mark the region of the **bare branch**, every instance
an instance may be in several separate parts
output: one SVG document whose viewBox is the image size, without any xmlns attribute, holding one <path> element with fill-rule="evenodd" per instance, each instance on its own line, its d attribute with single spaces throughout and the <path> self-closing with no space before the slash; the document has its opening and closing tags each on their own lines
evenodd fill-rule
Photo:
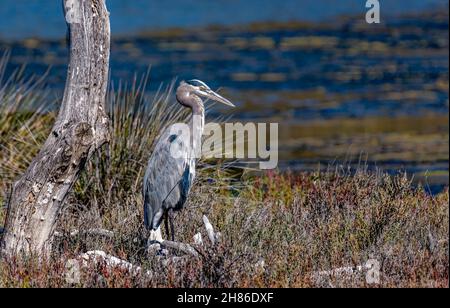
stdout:
<svg viewBox="0 0 450 308">
<path fill-rule="evenodd" d="M 188 244 L 176 242 L 168 241 L 163 241 L 162 244 L 163 246 L 177 250 L 195 257 L 198 257 L 199 255 L 197 251 L 191 246 Z"/>
<path fill-rule="evenodd" d="M 97 251 L 90 251 L 83 254 L 80 257 L 82 260 L 87 261 L 104 262 L 108 267 L 113 268 L 117 268 L 128 271 L 134 274 L 138 274 L 142 272 L 142 268 L 138 266 L 135 266 L 129 262 L 107 254 L 103 251 L 95 250 Z"/>
<path fill-rule="evenodd" d="M 199 246 L 203 246 L 203 242 L 202 235 L 201 233 L 196 233 L 198 234 L 194 235 L 193 240 L 194 238 L 194 243 Z"/>
<path fill-rule="evenodd" d="M 360 265 L 356 266 L 342 267 L 325 271 L 321 271 L 315 272 L 311 275 L 316 279 L 337 277 L 342 278 L 346 277 L 350 277 L 354 275 L 360 274 L 370 269 L 371 268 L 364 265 Z"/>
<path fill-rule="evenodd" d="M 76 264 L 79 270 L 83 267 L 86 268 L 92 263 L 105 265 L 109 270 L 118 269 L 128 272 L 133 275 L 143 275 L 151 277 L 152 273 L 149 271 L 144 272 L 140 266 L 136 266 L 129 262 L 108 254 L 106 252 L 98 250 L 87 252 L 81 255 L 77 258 L 68 260 L 66 264 L 66 269 L 69 271 L 73 271 Z"/>
<path fill-rule="evenodd" d="M 168 251 L 161 247 L 173 249 L 179 251 L 183 253 L 197 258 L 201 254 L 194 247 L 188 244 L 178 242 L 168 241 L 166 240 L 161 243 L 149 243 L 147 248 L 149 255 L 157 255 L 161 257 L 168 257 Z M 221 233 L 214 233 L 214 229 L 208 218 L 204 214 L 203 220 L 209 239 L 214 246 L 221 238 Z M 204 242 L 201 233 L 196 233 L 193 238 L 195 245 L 199 246 L 203 246 Z"/>
<path fill-rule="evenodd" d="M 215 245 L 216 241 L 216 239 L 213 226 L 212 225 L 206 215 L 203 215 L 203 220 L 208 237 L 212 245 Z"/>
<path fill-rule="evenodd" d="M 110 239 L 114 238 L 114 232 L 105 229 L 97 228 L 92 228 L 94 229 L 82 230 L 76 230 L 72 231 L 69 235 L 70 237 L 87 236 L 97 236 L 106 238 Z M 62 237 L 66 234 L 58 232 L 55 232 L 54 235 L 56 237 Z"/>
</svg>

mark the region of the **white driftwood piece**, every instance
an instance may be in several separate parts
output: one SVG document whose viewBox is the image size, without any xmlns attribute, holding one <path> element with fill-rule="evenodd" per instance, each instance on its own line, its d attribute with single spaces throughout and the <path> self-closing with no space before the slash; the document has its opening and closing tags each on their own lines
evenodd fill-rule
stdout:
<svg viewBox="0 0 450 308">
<path fill-rule="evenodd" d="M 203 241 L 202 234 L 200 233 L 196 233 L 198 234 L 194 235 L 193 240 L 194 238 L 194 244 L 199 246 L 203 246 Z"/>
<path fill-rule="evenodd" d="M 88 236 L 97 236 L 106 238 L 110 239 L 114 238 L 114 232 L 105 229 L 97 228 L 91 228 L 93 229 L 83 230 L 75 230 L 69 233 L 68 235 L 69 237 Z M 59 232 L 55 232 L 54 235 L 56 237 L 62 237 L 66 234 Z"/>
<path fill-rule="evenodd" d="M 100 250 L 95 250 L 84 253 L 76 259 L 67 260 L 66 267 L 67 282 L 72 283 L 79 283 L 79 269 L 86 268 L 91 264 L 104 264 L 109 270 L 118 269 L 126 271 L 133 275 L 144 275 L 148 277 L 153 276 L 150 271 L 144 272 L 140 266 L 134 265 L 127 261 L 108 254 Z M 170 241 L 164 241 L 161 243 L 150 244 L 147 250 L 150 255 L 156 256 L 163 266 L 167 266 L 172 263 L 177 263 L 186 261 L 188 257 L 193 257 L 198 258 L 200 255 L 194 247 L 188 244 Z M 91 229 L 86 231 L 74 231 L 69 235 L 75 237 L 81 234 L 87 234 L 104 236 L 113 238 L 114 232 L 102 229 Z M 207 217 L 203 215 L 203 221 L 210 240 L 212 244 L 216 243 L 218 238 L 220 238 L 220 233 L 215 233 L 212 225 Z M 170 256 L 167 250 L 161 247 L 173 249 L 186 254 L 182 257 Z M 201 233 L 197 233 L 194 237 L 194 241 L 195 245 L 202 246 L 204 245 Z M 264 267 L 264 262 L 259 266 Z M 60 233 L 58 235 L 63 236 Z"/>
<path fill-rule="evenodd" d="M 199 253 L 194 247 L 189 244 L 165 240 L 161 243 L 155 243 L 148 246 L 147 250 L 150 256 L 156 254 L 163 255 L 167 255 L 167 253 L 162 253 L 161 247 L 173 249 L 181 252 L 187 255 L 194 257 L 199 257 Z M 202 218 L 206 231 L 208 238 L 213 246 L 217 244 L 221 237 L 221 233 L 215 233 L 214 228 L 205 214 Z M 204 246 L 203 238 L 201 233 L 197 233 L 193 238 L 195 246 Z"/>
<path fill-rule="evenodd" d="M 170 241 L 163 241 L 162 244 L 162 246 L 180 251 L 186 254 L 190 255 L 194 257 L 198 257 L 198 253 L 191 245 L 183 243 Z"/>
<path fill-rule="evenodd" d="M 342 279 L 355 277 L 359 275 L 367 274 L 369 270 L 373 270 L 373 265 L 370 261 L 363 265 L 343 267 L 333 269 L 325 271 L 314 272 L 312 275 L 313 279 L 320 280 L 334 278 Z"/>
<path fill-rule="evenodd" d="M 366 266 L 358 265 L 360 266 L 350 267 L 344 267 L 333 269 L 332 270 L 315 272 L 313 276 L 318 277 L 316 278 L 325 277 L 337 277 L 341 276 L 352 275 L 364 272 L 367 269 Z"/>
<path fill-rule="evenodd" d="M 87 252 L 81 255 L 76 259 L 71 259 L 67 261 L 66 269 L 71 271 L 76 264 L 78 269 L 87 268 L 91 264 L 102 264 L 106 266 L 109 270 L 118 269 L 128 272 L 133 275 L 141 275 L 141 274 L 149 276 L 151 273 L 150 271 L 144 272 L 140 266 L 136 266 L 129 262 L 108 254 L 106 252 L 98 250 Z"/>
<path fill-rule="evenodd" d="M 216 241 L 216 239 L 213 226 L 212 225 L 206 215 L 203 215 L 203 220 L 208 237 L 212 245 L 215 245 Z"/>
</svg>

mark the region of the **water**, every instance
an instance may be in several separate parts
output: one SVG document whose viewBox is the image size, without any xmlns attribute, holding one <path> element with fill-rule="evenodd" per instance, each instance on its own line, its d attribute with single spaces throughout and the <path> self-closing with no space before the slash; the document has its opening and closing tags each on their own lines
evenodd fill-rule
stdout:
<svg viewBox="0 0 450 308">
<path fill-rule="evenodd" d="M 400 1 L 382 1 L 383 8 L 391 7 L 391 17 L 380 26 L 362 24 L 359 14 L 361 1 L 340 1 L 341 6 L 324 5 L 335 1 L 225 1 L 195 1 L 195 10 L 191 11 L 185 8 L 194 1 L 110 1 L 109 6 L 112 14 L 114 37 L 112 42 L 111 73 L 113 82 L 132 80 L 135 73 L 143 75 L 151 65 L 151 80 L 148 92 L 154 92 L 161 83 L 168 84 L 175 78 L 182 79 L 198 78 L 207 81 L 213 88 L 224 87 L 223 93 L 239 106 L 232 114 L 237 121 L 280 122 L 280 167 L 295 170 L 313 170 L 326 167 L 330 163 L 348 163 L 355 166 L 362 161 L 372 169 L 380 168 L 394 174 L 404 169 L 432 192 L 440 191 L 448 183 L 449 159 L 449 66 L 448 13 L 432 10 L 404 17 L 395 16 L 394 12 L 405 12 Z M 67 47 L 61 33 L 65 27 L 61 20 L 59 11 L 42 10 L 43 6 L 35 5 L 33 18 L 26 16 L 26 20 L 47 16 L 41 26 L 32 31 L 22 25 L 5 35 L 5 20 L 0 18 L 0 33 L 15 40 L 0 40 L 0 52 L 11 49 L 11 58 L 6 75 L 26 64 L 25 75 L 42 75 L 51 67 L 46 81 L 58 98 L 64 86 L 67 66 Z M 307 25 L 293 21 L 279 24 L 265 23 L 235 26 L 253 21 L 274 20 L 282 21 L 301 18 L 321 22 Z M 409 1 L 407 10 L 414 11 L 440 1 Z M 16 1 L 17 5 L 8 5 L 9 15 L 2 11 L 0 15 L 15 16 L 25 1 Z M 357 12 L 356 18 L 330 19 L 339 12 Z M 228 24 L 227 28 L 189 27 L 212 24 Z M 234 14 L 228 11 L 239 3 L 243 8 Z M 171 31 L 160 29 L 177 25 L 185 28 Z M 184 3 L 169 10 L 162 9 L 174 3 Z M 48 39 L 20 39 L 31 36 L 40 36 Z M 136 3 L 141 4 L 144 9 L 136 11 Z M 53 20 L 61 26 L 51 26 Z M 1 8 L 9 1 L 2 0 Z M 258 10 L 251 9 L 259 2 Z M 161 13 L 151 17 L 156 10 Z"/>
<path fill-rule="evenodd" d="M 140 0 L 127 1 L 122 0 L 108 0 L 107 4 L 111 14 L 113 35 L 120 35 L 134 33 L 138 31 L 159 28 L 204 26 L 214 24 L 230 25 L 247 23 L 259 21 L 283 21 L 296 20 L 317 21 L 328 20 L 338 15 L 347 14 L 365 14 L 365 0 L 359 0 L 256 0 Z M 17 39 L 28 37 L 53 38 L 61 38 L 65 33 L 65 29 L 60 0 L 0 0 L 0 38 Z M 382 0 L 382 11 L 386 16 L 402 13 L 415 12 L 438 5 L 447 4 L 448 0 Z"/>
</svg>

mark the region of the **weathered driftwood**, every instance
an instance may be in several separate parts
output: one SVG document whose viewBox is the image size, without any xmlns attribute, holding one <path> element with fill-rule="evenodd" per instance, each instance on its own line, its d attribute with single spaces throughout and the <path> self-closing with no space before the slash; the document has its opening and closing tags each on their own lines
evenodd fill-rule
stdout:
<svg viewBox="0 0 450 308">
<path fill-rule="evenodd" d="M 115 234 L 111 231 L 105 229 L 97 228 L 92 228 L 94 229 L 82 230 L 75 230 L 69 233 L 68 236 L 70 237 L 89 236 L 96 236 L 105 238 L 109 239 L 113 239 Z M 56 232 L 54 234 L 55 237 L 64 237 L 65 235 L 64 233 Z"/>
<path fill-rule="evenodd" d="M 215 245 L 216 241 L 216 238 L 213 227 L 206 215 L 203 215 L 203 220 L 208 237 L 212 245 Z"/>
<path fill-rule="evenodd" d="M 201 233 L 196 233 L 198 234 L 194 235 L 193 240 L 194 238 L 194 244 L 199 246 L 203 246 L 204 242 L 203 244 L 203 238 Z"/>
<path fill-rule="evenodd" d="M 98 250 L 87 252 L 79 256 L 75 259 L 71 259 L 66 262 L 66 281 L 69 283 L 80 283 L 81 270 L 84 268 L 89 268 L 90 265 L 100 265 L 105 266 L 107 270 L 111 270 L 117 269 L 128 272 L 132 275 L 136 276 L 141 275 L 151 277 L 152 273 L 149 271 L 143 271 L 141 267 L 134 265 L 129 262 L 108 254 L 106 252 Z"/>
<path fill-rule="evenodd" d="M 168 241 L 167 240 L 162 242 L 162 246 L 167 248 L 171 248 L 182 252 L 189 255 L 196 257 L 198 257 L 198 253 L 191 245 L 183 243 L 178 242 Z"/>
<path fill-rule="evenodd" d="M 313 277 L 319 278 L 324 277 L 335 277 L 350 276 L 356 274 L 362 273 L 366 270 L 371 268 L 368 268 L 364 265 L 365 266 L 361 265 L 357 266 L 350 267 L 344 267 L 333 269 L 332 270 L 315 272 L 313 273 Z"/>
<path fill-rule="evenodd" d="M 129 262 L 107 254 L 103 251 L 90 251 L 80 256 L 85 265 L 88 261 L 99 262 L 103 262 L 109 267 L 113 268 L 117 268 L 128 271 L 134 274 L 142 273 L 141 267 L 133 265 Z"/>
<path fill-rule="evenodd" d="M 162 248 L 167 248 L 175 250 L 185 254 L 186 255 L 196 258 L 200 256 L 198 252 L 194 247 L 189 244 L 177 242 L 169 241 L 166 240 L 161 243 L 155 243 L 149 244 L 148 249 L 149 254 L 154 254 L 156 253 L 161 254 Z M 208 218 L 204 214 L 203 219 L 204 226 L 209 239 L 212 246 L 216 245 L 219 240 L 220 240 L 221 236 L 220 232 L 215 232 L 213 227 Z M 204 244 L 203 239 L 201 233 L 197 233 L 193 238 L 195 246 L 203 246 Z"/>
<path fill-rule="evenodd" d="M 71 259 L 66 262 L 66 279 L 68 283 L 80 283 L 80 273 L 83 268 L 89 268 L 91 264 L 104 266 L 109 270 L 119 269 L 127 272 L 133 275 L 140 275 L 148 278 L 152 277 L 152 271 L 145 271 L 139 266 L 106 253 L 100 250 L 93 250 L 80 255 L 75 259 Z M 201 256 L 194 247 L 188 244 L 170 241 L 164 241 L 161 243 L 153 243 L 147 248 L 150 255 L 160 262 L 164 266 L 168 266 L 172 264 L 180 264 L 180 262 L 185 262 L 192 257 L 197 258 Z M 217 243 L 221 233 L 215 233 L 213 227 L 208 218 L 204 215 L 203 220 L 209 238 L 215 239 L 210 244 Z M 80 234 L 90 233 L 96 235 L 114 236 L 114 232 L 102 229 L 91 229 L 84 232 L 76 231 L 72 232 L 69 236 L 76 236 Z M 201 233 L 194 235 L 194 242 L 196 246 L 204 246 Z M 169 254 L 168 248 L 183 253 L 181 257 Z"/>
<path fill-rule="evenodd" d="M 34 159 L 24 174 L 13 186 L 13 190 L 9 202 L 5 230 L 1 241 L 3 253 L 10 254 L 34 252 L 40 254 L 50 252 L 52 235 L 65 198 L 90 156 L 108 141 L 108 119 L 104 105 L 108 81 L 110 48 L 110 32 L 109 15 L 104 0 L 64 0 L 65 15 L 70 33 L 70 61 L 64 95 L 59 114 L 50 135 L 38 155 Z"/>
<path fill-rule="evenodd" d="M 311 278 L 320 284 L 327 284 L 327 282 L 330 287 L 334 287 L 333 280 L 341 281 L 347 279 L 363 279 L 364 275 L 367 284 L 380 284 L 380 272 L 381 270 L 379 262 L 376 260 L 369 260 L 363 265 L 343 267 L 333 269 L 325 271 L 321 271 L 312 273 Z"/>
</svg>

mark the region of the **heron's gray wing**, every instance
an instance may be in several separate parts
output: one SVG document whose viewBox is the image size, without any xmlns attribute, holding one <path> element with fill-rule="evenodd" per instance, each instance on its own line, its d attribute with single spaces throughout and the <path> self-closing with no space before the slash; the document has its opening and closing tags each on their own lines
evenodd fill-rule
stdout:
<svg viewBox="0 0 450 308">
<path fill-rule="evenodd" d="M 187 197 L 192 180 L 191 171 L 191 167 L 189 163 L 189 140 L 185 140 L 184 134 L 172 134 L 173 130 L 170 126 L 160 136 L 148 164 L 144 180 L 144 201 L 145 223 L 148 228 L 157 228 L 161 222 L 165 211 L 171 208 L 175 209 L 184 203 Z"/>
</svg>

